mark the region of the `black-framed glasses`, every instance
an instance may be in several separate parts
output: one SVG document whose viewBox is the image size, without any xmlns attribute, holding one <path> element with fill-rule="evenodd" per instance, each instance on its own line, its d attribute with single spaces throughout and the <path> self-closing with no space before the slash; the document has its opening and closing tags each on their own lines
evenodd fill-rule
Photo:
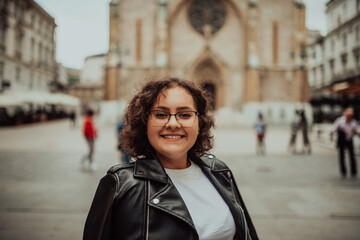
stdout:
<svg viewBox="0 0 360 240">
<path fill-rule="evenodd" d="M 199 113 L 195 111 L 184 111 L 178 112 L 174 114 L 171 114 L 167 112 L 159 110 L 151 110 L 149 113 L 150 121 L 151 119 L 151 124 L 154 126 L 165 126 L 169 121 L 171 117 L 171 116 L 175 116 L 176 121 L 182 126 L 185 127 L 190 127 L 194 124 L 196 117 Z"/>
</svg>

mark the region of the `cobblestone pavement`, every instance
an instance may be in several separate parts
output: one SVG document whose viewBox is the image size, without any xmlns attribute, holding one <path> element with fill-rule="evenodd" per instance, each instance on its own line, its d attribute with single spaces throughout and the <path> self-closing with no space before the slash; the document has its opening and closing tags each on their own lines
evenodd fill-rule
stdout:
<svg viewBox="0 0 360 240">
<path fill-rule="evenodd" d="M 345 240 L 360 239 L 360 179 L 343 179 L 339 178 L 336 152 L 332 147 L 314 143 L 312 155 L 289 154 L 286 150 L 289 137 L 288 128 L 270 127 L 266 139 L 267 155 L 258 157 L 255 153 L 255 137 L 252 129 L 244 126 L 235 128 L 219 128 L 214 131 L 215 145 L 213 152 L 216 156 L 226 162 L 233 171 L 239 188 L 247 205 L 261 239 L 270 240 L 297 240 L 310 239 Z M 0 185 L 1 189 L 0 202 L 0 239 L 63 240 L 81 239 L 84 222 L 93 196 L 99 180 L 110 166 L 118 163 L 119 155 L 115 148 L 116 144 L 115 126 L 99 126 L 99 136 L 96 146 L 95 159 L 99 168 L 96 172 L 85 171 L 80 168 L 80 160 L 86 151 L 86 144 L 81 135 L 81 127 L 71 128 L 66 120 L 0 130 Z"/>
</svg>

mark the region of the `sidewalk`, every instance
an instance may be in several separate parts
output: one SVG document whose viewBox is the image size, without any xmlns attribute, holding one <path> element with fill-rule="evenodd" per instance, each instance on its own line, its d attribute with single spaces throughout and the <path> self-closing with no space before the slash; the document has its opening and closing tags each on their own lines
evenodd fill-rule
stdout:
<svg viewBox="0 0 360 240">
<path fill-rule="evenodd" d="M 270 127 L 266 139 L 267 155 L 258 157 L 255 153 L 255 134 L 253 129 L 245 126 L 240 126 L 235 128 L 218 128 L 214 130 L 215 144 L 212 153 L 229 165 L 233 172 L 240 190 L 246 203 L 261 240 L 301 240 L 305 239 L 322 240 L 351 240 L 360 239 L 360 180 L 340 179 L 338 172 L 336 151 L 313 143 L 313 155 L 292 155 L 286 152 L 290 135 L 288 127 Z M 0 239 L 21 240 L 25 238 L 32 240 L 66 240 L 81 239 L 84 222 L 99 180 L 105 174 L 109 167 L 119 162 L 119 156 L 116 147 L 116 126 L 99 126 L 99 135 L 95 150 L 95 159 L 98 165 L 98 171 L 94 172 L 82 171 L 80 167 L 80 158 L 88 150 L 81 133 L 81 127 L 70 128 L 68 121 L 59 121 L 42 125 L 26 126 L 15 128 L 0 129 L 0 187 L 2 191 L 0 199 Z"/>
</svg>

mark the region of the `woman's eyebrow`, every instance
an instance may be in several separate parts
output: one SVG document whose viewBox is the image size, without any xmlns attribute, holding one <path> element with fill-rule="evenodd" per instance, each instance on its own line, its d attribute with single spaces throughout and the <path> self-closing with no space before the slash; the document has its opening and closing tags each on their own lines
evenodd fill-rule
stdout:
<svg viewBox="0 0 360 240">
<path fill-rule="evenodd" d="M 182 107 L 178 107 L 175 109 L 180 110 L 188 110 L 193 108 L 186 106 L 180 106 Z M 155 106 L 156 109 L 163 110 L 169 110 L 169 108 L 164 106 Z"/>
</svg>

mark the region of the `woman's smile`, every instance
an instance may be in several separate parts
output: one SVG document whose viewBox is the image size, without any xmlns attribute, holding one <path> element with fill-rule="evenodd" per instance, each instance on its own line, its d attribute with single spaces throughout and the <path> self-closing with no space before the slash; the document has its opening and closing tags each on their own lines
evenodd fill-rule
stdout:
<svg viewBox="0 0 360 240">
<path fill-rule="evenodd" d="M 178 140 L 185 137 L 185 135 L 173 134 L 160 134 L 160 136 L 166 139 L 171 139 Z"/>
</svg>

